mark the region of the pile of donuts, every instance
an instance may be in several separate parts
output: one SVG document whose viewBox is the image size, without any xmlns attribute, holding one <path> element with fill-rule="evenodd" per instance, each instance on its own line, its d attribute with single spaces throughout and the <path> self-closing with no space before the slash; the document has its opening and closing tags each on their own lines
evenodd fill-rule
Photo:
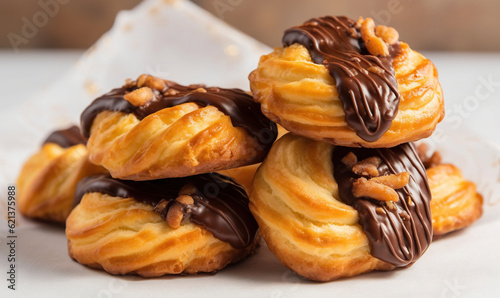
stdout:
<svg viewBox="0 0 500 298">
<path fill-rule="evenodd" d="M 285 31 L 281 46 L 261 58 L 257 68 L 249 74 L 251 92 L 195 84 L 186 86 L 145 74 L 95 99 L 82 113 L 80 125 L 52 132 L 39 151 L 24 164 L 18 179 L 18 201 L 21 212 L 28 217 L 65 225 L 69 256 L 79 263 L 114 274 L 136 274 L 144 277 L 217 271 L 254 253 L 262 237 L 270 251 L 287 267 L 310 280 L 328 281 L 376 270 L 390 270 L 411 266 L 426 251 L 435 235 L 442 235 L 468 226 L 482 216 L 482 198 L 473 183 L 465 179 L 455 166 L 442 163 L 439 152 L 433 152 L 421 140 L 419 146 L 413 143 L 430 136 L 444 116 L 443 95 L 433 63 L 403 42 L 394 28 L 374 24 L 372 19 L 327 16 L 313 19 Z"/>
</svg>

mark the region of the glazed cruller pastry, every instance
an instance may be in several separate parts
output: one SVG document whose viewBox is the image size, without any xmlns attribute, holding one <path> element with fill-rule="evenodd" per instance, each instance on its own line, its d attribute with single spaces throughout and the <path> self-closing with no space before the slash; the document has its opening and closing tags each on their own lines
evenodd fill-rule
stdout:
<svg viewBox="0 0 500 298">
<path fill-rule="evenodd" d="M 375 270 L 389 270 L 412 265 L 427 249 L 432 239 L 432 221 L 430 207 L 431 197 L 425 170 L 413 145 L 408 143 L 392 148 L 369 149 L 363 148 L 336 147 L 326 142 L 316 141 L 292 134 L 288 134 L 277 141 L 255 175 L 250 194 L 250 209 L 258 222 L 262 235 L 270 249 L 282 263 L 304 277 L 318 281 L 327 281 Z"/>
<path fill-rule="evenodd" d="M 79 262 L 94 268 L 102 269 L 112 274 L 136 274 L 146 277 L 151 277 L 169 274 L 192 274 L 200 272 L 215 272 L 229 264 L 247 256 L 253 251 L 258 243 L 258 226 L 248 208 L 248 198 L 244 190 L 230 178 L 215 173 L 179 178 L 173 178 L 145 181 L 118 180 L 106 175 L 91 176 L 81 181 L 78 186 L 75 197 L 76 206 L 68 218 L 66 225 L 69 255 Z"/>
<path fill-rule="evenodd" d="M 262 110 L 264 114 L 290 131 L 307 137 L 349 147 L 390 147 L 430 136 L 437 124 L 444 116 L 443 96 L 436 69 L 432 62 L 399 40 L 398 32 L 392 28 L 384 26 L 376 26 L 371 18 L 354 20 L 344 17 L 328 17 L 310 19 L 303 24 L 286 30 L 282 40 L 284 46 L 275 48 L 273 52 L 261 57 L 258 67 L 249 75 L 250 85 L 255 99 L 262 104 Z"/>
<path fill-rule="evenodd" d="M 128 81 L 123 87 L 115 89 L 95 100 L 81 115 L 82 131 L 84 136 L 89 138 L 87 145 L 91 162 L 107 168 L 113 177 L 122 179 L 145 180 L 186 176 L 232 168 L 261 162 L 277 136 L 276 124 L 267 119 L 260 111 L 260 105 L 248 94 L 239 89 L 228 89 L 198 85 L 185 86 L 148 75 L 142 75 L 135 81 Z"/>
<path fill-rule="evenodd" d="M 48 136 L 40 150 L 28 159 L 22 168 L 17 181 L 19 211 L 27 217 L 63 224 L 72 209 L 75 189 L 80 179 L 90 175 L 107 172 L 105 169 L 89 162 L 87 150 L 85 146 L 86 140 L 80 135 L 80 130 L 76 125 L 66 129 L 55 131 Z"/>
<path fill-rule="evenodd" d="M 483 198 L 477 191 L 474 183 L 465 179 L 459 169 L 454 165 L 441 162 L 441 156 L 439 152 L 431 153 L 427 144 L 423 143 L 418 146 L 419 155 L 426 169 L 432 197 L 431 205 L 431 209 L 433 225 L 433 231 L 435 236 L 442 235 L 467 227 L 480 218 L 483 212 Z"/>
</svg>

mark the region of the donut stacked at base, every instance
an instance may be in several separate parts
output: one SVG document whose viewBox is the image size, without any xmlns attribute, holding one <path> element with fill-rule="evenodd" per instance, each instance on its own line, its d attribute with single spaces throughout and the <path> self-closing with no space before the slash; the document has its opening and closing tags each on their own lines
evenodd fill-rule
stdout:
<svg viewBox="0 0 500 298">
<path fill-rule="evenodd" d="M 22 214 L 28 217 L 60 224 L 64 224 L 73 207 L 73 200 L 76 186 L 81 179 L 89 175 L 108 172 L 103 168 L 88 161 L 88 153 L 85 145 L 86 141 L 80 134 L 80 129 L 76 126 L 72 126 L 66 129 L 55 131 L 49 135 L 38 152 L 29 158 L 23 166 L 17 180 L 19 209 Z"/>
<path fill-rule="evenodd" d="M 80 182 L 75 197 L 75 207 L 68 218 L 66 226 L 69 255 L 81 264 L 104 270 L 112 274 L 137 274 L 148 278 L 168 274 L 194 274 L 200 272 L 215 272 L 251 254 L 259 243 L 258 226 L 248 207 L 249 200 L 244 188 L 229 177 L 213 172 L 218 170 L 230 173 L 233 168 L 261 162 L 269 150 L 277 135 L 277 126 L 261 113 L 259 104 L 247 93 L 239 89 L 228 89 L 198 85 L 185 86 L 148 75 L 141 75 L 136 81 L 127 81 L 125 85 L 98 98 L 86 108 L 81 117 L 83 135 L 88 138 L 89 160 L 106 168 L 110 174 L 89 177 Z"/>
<path fill-rule="evenodd" d="M 154 277 L 169 274 L 194 274 L 200 272 L 214 272 L 249 255 L 255 248 L 259 240 L 257 223 L 248 209 L 248 198 L 244 189 L 228 177 L 214 173 L 178 178 L 170 178 L 147 181 L 118 180 L 106 175 L 92 176 L 80 181 L 75 198 L 77 205 L 68 218 L 66 231 L 69 255 L 80 263 L 115 274 L 136 274 L 146 277 Z"/>
<path fill-rule="evenodd" d="M 277 141 L 255 175 L 250 192 L 250 208 L 258 222 L 262 235 L 271 251 L 288 267 L 304 277 L 318 281 L 327 281 L 375 270 L 389 270 L 411 266 L 426 251 L 432 240 L 434 219 L 431 213 L 431 193 L 425 168 L 412 142 L 430 136 L 444 116 L 443 98 L 435 67 L 430 61 L 399 40 L 398 32 L 393 28 L 375 25 L 371 18 L 354 20 L 348 17 L 326 17 L 310 19 L 302 25 L 286 30 L 282 40 L 283 46 L 262 57 L 257 68 L 249 75 L 250 85 L 256 101 L 260 102 L 264 114 L 291 132 Z"/>
<path fill-rule="evenodd" d="M 342 147 L 292 134 L 287 134 L 276 142 L 268 156 L 255 175 L 250 193 L 250 208 L 258 222 L 262 235 L 271 251 L 278 257 L 283 264 L 303 276 L 316 281 L 327 281 L 359 274 L 373 270 L 388 270 L 411 265 L 424 253 L 432 239 L 432 220 L 430 210 L 430 195 L 425 170 L 412 144 L 406 143 L 393 148 L 374 149 Z"/>
</svg>

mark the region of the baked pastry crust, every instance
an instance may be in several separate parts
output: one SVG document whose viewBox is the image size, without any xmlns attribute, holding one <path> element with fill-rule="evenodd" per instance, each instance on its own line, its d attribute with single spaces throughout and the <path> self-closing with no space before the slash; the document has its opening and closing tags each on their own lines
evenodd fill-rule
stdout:
<svg viewBox="0 0 500 298">
<path fill-rule="evenodd" d="M 347 124 L 342 101 L 339 96 L 334 80 L 324 65 L 314 63 L 308 51 L 303 45 L 295 44 L 285 48 L 278 47 L 271 53 L 261 57 L 258 67 L 249 76 L 250 86 L 256 100 L 261 103 L 262 110 L 265 115 L 291 132 L 318 140 L 323 140 L 333 144 L 351 147 L 393 147 L 399 144 L 418 140 L 430 136 L 437 125 L 444 117 L 444 106 L 441 86 L 438 81 L 438 73 L 432 62 L 419 53 L 410 49 L 407 43 L 400 42 L 401 53 L 394 58 L 393 63 L 400 96 L 399 110 L 389 129 L 376 141 L 368 142 L 359 137 Z"/>
<path fill-rule="evenodd" d="M 483 198 L 476 190 L 476 185 L 463 177 L 461 171 L 451 164 L 440 164 L 427 169 L 427 174 L 430 188 L 432 193 L 431 208 L 434 235 L 442 235 L 468 226 L 480 218 L 483 212 Z"/>
<path fill-rule="evenodd" d="M 107 172 L 104 168 L 95 165 L 89 162 L 87 150 L 85 145 L 81 144 L 65 148 L 53 143 L 48 143 L 43 145 L 40 151 L 28 159 L 22 168 L 17 181 L 18 191 L 18 195 L 17 199 L 20 212 L 27 217 L 63 224 L 73 207 L 73 199 L 76 186 L 81 179 L 89 175 Z"/>
<path fill-rule="evenodd" d="M 194 102 L 188 102 L 159 110 L 140 120 L 134 113 L 104 110 L 93 119 L 90 130 L 90 137 L 87 145 L 92 163 L 104 166 L 116 178 L 134 180 L 147 180 L 174 177 L 181 177 L 253 164 L 261 161 L 275 138 L 275 131 L 270 131 L 267 149 L 242 127 L 234 126 L 231 117 L 220 111 L 217 107 L 210 105 L 204 107 Z M 136 81 L 127 83 L 123 88 L 132 88 L 134 92 L 126 91 L 127 95 L 145 88 L 159 93 L 177 89 L 177 85 L 170 87 L 165 86 L 175 83 L 144 75 Z M 193 98 L 208 91 L 201 87 L 197 89 L 193 88 L 186 94 Z M 276 129 L 275 125 L 266 119 L 270 126 Z M 252 98 L 239 90 L 244 96 Z"/>
<path fill-rule="evenodd" d="M 255 174 L 261 163 L 256 164 L 247 166 L 224 170 L 218 171 L 220 174 L 231 177 L 235 180 L 245 188 L 247 192 L 250 190 L 253 178 Z M 279 125 L 277 125 L 278 131 L 278 135 L 277 140 L 284 135 L 289 132 Z"/>
<path fill-rule="evenodd" d="M 200 226 L 190 222 L 183 222 L 178 229 L 172 229 L 160 215 L 154 212 L 151 205 L 140 203 L 131 198 L 121 198 L 95 192 L 85 194 L 85 195 L 69 216 L 66 225 L 66 235 L 68 239 L 68 249 L 70 257 L 81 263 L 93 268 L 102 269 L 112 274 L 135 274 L 145 277 L 155 277 L 167 274 L 194 274 L 200 272 L 214 272 L 221 269 L 227 265 L 249 255 L 254 250 L 258 243 L 259 237 L 255 237 L 253 243 L 244 249 L 236 249 L 229 244 L 214 237 L 212 233 Z"/>
<path fill-rule="evenodd" d="M 374 270 L 392 270 L 394 266 L 370 255 L 369 241 L 359 222 L 358 212 L 352 207 L 339 200 L 338 186 L 333 176 L 333 167 L 331 162 L 325 162 L 331 159 L 333 145 L 308 139 L 291 134 L 287 134 L 275 143 L 269 154 L 255 175 L 250 193 L 250 209 L 258 222 L 262 235 L 271 251 L 279 258 L 282 263 L 304 277 L 318 281 L 327 281 L 355 275 Z"/>
</svg>

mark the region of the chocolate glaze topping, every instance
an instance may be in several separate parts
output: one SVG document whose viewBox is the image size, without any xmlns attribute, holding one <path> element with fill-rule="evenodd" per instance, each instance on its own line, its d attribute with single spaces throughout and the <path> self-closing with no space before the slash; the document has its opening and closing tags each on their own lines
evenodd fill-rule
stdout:
<svg viewBox="0 0 500 298">
<path fill-rule="evenodd" d="M 285 31 L 282 42 L 285 47 L 297 43 L 307 48 L 313 61 L 318 64 L 323 64 L 335 80 L 339 96 L 342 101 L 345 114 L 345 120 L 351 128 L 355 130 L 358 136 L 369 142 L 373 142 L 379 139 L 389 128 L 397 113 L 400 99 L 398 91 L 398 85 L 392 63 L 393 59 L 400 51 L 399 43 L 389 47 L 390 55 L 385 57 L 371 55 L 366 48 L 365 44 L 353 20 L 344 16 L 338 17 L 327 16 L 320 18 L 313 18 L 302 25 L 293 27 Z M 371 69 L 384 70 L 380 72 L 372 72 Z"/>
<path fill-rule="evenodd" d="M 151 205 L 156 207 L 163 200 L 169 201 L 166 209 L 159 212 L 155 207 L 155 211 L 164 218 L 172 204 L 179 195 L 180 190 L 187 185 L 195 186 L 195 193 L 191 195 L 195 204 L 185 206 L 184 215 L 192 222 L 204 227 L 220 240 L 227 242 L 235 248 L 239 249 L 247 247 L 254 241 L 258 230 L 258 226 L 249 209 L 248 205 L 249 201 L 246 193 L 241 186 L 228 177 L 215 173 L 210 173 L 195 176 L 145 181 L 118 180 L 104 174 L 87 177 L 80 181 L 75 192 L 74 206 L 78 205 L 85 193 L 97 192 L 117 197 L 132 198 L 139 202 Z"/>
<path fill-rule="evenodd" d="M 430 210 L 431 195 L 427 180 L 426 171 L 412 143 L 406 143 L 393 148 L 372 149 L 336 147 L 331 155 L 334 168 L 334 175 L 339 187 L 339 193 L 341 200 L 355 208 L 358 212 L 363 230 L 368 237 L 372 256 L 398 267 L 404 267 L 413 263 L 425 252 L 432 239 L 432 220 Z M 384 203 L 370 198 L 355 198 L 352 193 L 352 185 L 354 180 L 360 177 L 353 172 L 340 160 L 351 151 L 361 160 L 373 156 L 379 157 L 382 161 L 378 169 L 381 175 L 395 174 L 405 172 L 410 172 L 410 182 L 401 189 L 396 190 L 400 200 L 394 203 L 396 209 L 390 208 Z M 384 212 L 376 212 L 377 208 L 382 208 Z"/>
<path fill-rule="evenodd" d="M 239 89 L 227 89 L 215 87 L 207 87 L 203 85 L 194 85 L 184 86 L 171 81 L 163 80 L 165 87 L 161 90 L 153 89 L 154 95 L 154 99 L 146 104 L 141 106 L 135 106 L 124 99 L 124 95 L 139 88 L 134 81 L 112 91 L 98 98 L 85 109 L 81 116 L 81 122 L 82 132 L 85 137 L 89 137 L 91 126 L 96 116 L 101 112 L 106 110 L 113 111 L 120 111 L 126 113 L 134 113 L 140 120 L 151 114 L 163 109 L 190 102 L 203 106 L 213 105 L 225 114 L 230 116 L 234 126 L 242 127 L 260 143 L 265 149 L 269 149 L 277 136 L 277 126 L 263 115 L 260 109 L 260 104 L 255 102 L 250 95 Z M 206 92 L 196 90 L 202 87 Z"/>
<path fill-rule="evenodd" d="M 87 140 L 81 135 L 80 130 L 77 126 L 74 125 L 67 129 L 55 131 L 51 133 L 43 143 L 43 144 L 50 143 L 54 143 L 64 148 L 68 148 L 80 144 L 86 144 Z"/>
</svg>

